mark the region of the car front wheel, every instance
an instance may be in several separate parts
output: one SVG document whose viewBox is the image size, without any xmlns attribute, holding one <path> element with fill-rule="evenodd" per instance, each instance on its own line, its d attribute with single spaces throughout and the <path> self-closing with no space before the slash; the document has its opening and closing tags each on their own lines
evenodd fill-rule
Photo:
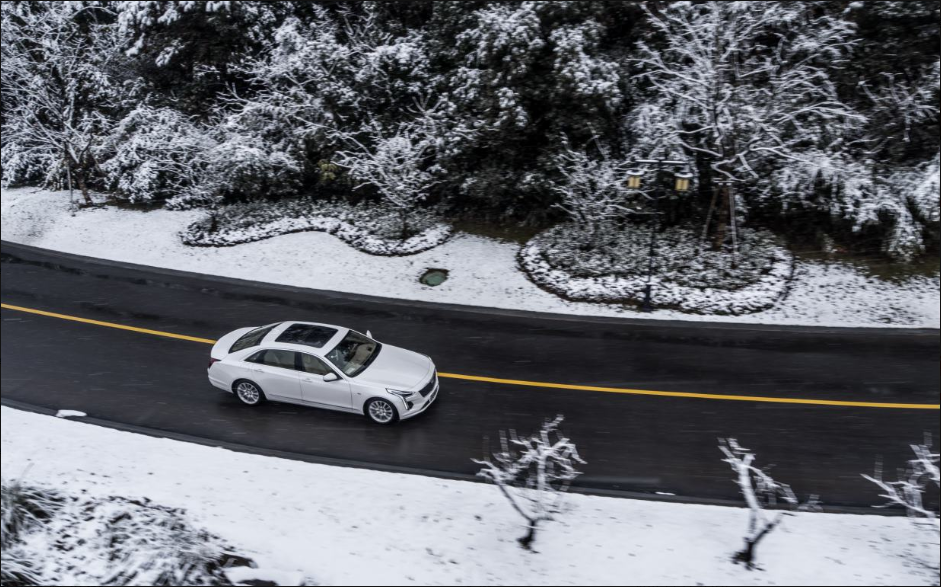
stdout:
<svg viewBox="0 0 941 587">
<path fill-rule="evenodd" d="M 393 423 L 398 420 L 398 413 L 394 405 L 388 400 L 381 398 L 374 398 L 367 403 L 365 409 L 365 413 L 368 418 L 374 422 L 381 425 L 387 425 Z"/>
<path fill-rule="evenodd" d="M 261 389 L 255 384 L 253 382 L 242 380 L 237 383 L 234 390 L 236 397 L 244 404 L 250 406 L 256 406 L 264 401 L 264 395 Z"/>
</svg>

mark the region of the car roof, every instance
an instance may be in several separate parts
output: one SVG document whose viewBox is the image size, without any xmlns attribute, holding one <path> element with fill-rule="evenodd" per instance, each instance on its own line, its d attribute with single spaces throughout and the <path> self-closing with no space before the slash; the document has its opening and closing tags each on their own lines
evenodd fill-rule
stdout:
<svg viewBox="0 0 941 587">
<path fill-rule="evenodd" d="M 299 321 L 288 321 L 280 324 L 267 334 L 260 344 L 262 346 L 275 346 L 280 348 L 315 354 L 322 354 L 328 352 L 346 336 L 350 329 L 340 326 L 322 323 Z M 315 347 L 307 345 L 279 342 L 276 339 L 289 328 L 295 325 L 301 325 L 318 326 L 336 330 L 336 333 L 321 347 Z"/>
</svg>

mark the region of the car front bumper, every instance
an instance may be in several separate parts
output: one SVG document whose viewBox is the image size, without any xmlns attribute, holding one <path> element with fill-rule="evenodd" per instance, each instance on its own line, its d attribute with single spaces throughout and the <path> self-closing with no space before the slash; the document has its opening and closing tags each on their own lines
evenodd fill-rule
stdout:
<svg viewBox="0 0 941 587">
<path fill-rule="evenodd" d="M 422 413 L 430 407 L 437 399 L 440 391 L 440 382 L 436 381 L 434 389 L 421 403 L 417 402 L 413 402 L 413 407 L 409 410 L 402 414 L 400 419 L 405 420 L 416 416 Z"/>
</svg>

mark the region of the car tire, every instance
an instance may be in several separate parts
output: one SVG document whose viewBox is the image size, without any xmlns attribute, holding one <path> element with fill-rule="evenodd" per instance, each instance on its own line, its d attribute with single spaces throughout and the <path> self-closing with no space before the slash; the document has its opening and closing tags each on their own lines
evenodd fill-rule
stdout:
<svg viewBox="0 0 941 587">
<path fill-rule="evenodd" d="M 266 400 L 264 393 L 260 387 L 252 381 L 246 380 L 238 380 L 233 385 L 233 392 L 236 398 L 244 405 L 251 407 L 258 406 Z"/>
<path fill-rule="evenodd" d="M 380 425 L 389 425 L 399 421 L 399 416 L 398 411 L 391 401 L 384 398 L 372 398 L 364 405 L 364 412 L 367 418 L 373 422 Z"/>
</svg>

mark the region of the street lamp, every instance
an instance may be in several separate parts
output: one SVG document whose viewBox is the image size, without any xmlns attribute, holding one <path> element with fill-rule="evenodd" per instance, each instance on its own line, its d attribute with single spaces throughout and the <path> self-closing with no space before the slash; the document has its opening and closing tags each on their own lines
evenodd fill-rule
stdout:
<svg viewBox="0 0 941 587">
<path fill-rule="evenodd" d="M 689 171 L 685 169 L 675 174 L 675 191 L 682 193 L 689 192 L 691 180 L 693 176 Z"/>
<path fill-rule="evenodd" d="M 628 189 L 635 190 L 640 189 L 642 182 L 643 170 L 629 170 L 628 173 L 627 183 L 626 184 Z"/>
<path fill-rule="evenodd" d="M 654 209 L 649 251 L 648 272 L 643 301 L 640 309 L 644 312 L 653 312 L 652 295 L 653 280 L 657 251 L 657 241 L 659 230 L 659 205 L 663 183 L 660 179 L 663 169 L 669 167 L 677 170 L 674 174 L 674 190 L 681 193 L 689 192 L 692 176 L 687 161 L 660 160 L 639 160 L 635 162 L 642 165 L 651 165 L 655 167 Z M 643 171 L 628 171 L 627 185 L 629 189 L 640 189 Z"/>
</svg>

